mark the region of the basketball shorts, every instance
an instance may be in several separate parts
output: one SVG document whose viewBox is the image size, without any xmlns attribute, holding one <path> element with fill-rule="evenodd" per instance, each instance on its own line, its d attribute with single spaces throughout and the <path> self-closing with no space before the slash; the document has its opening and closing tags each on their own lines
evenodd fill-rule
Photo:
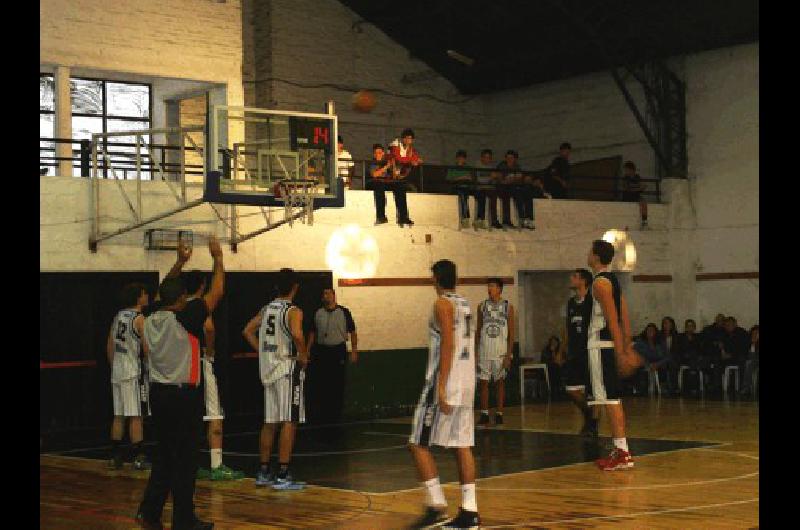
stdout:
<svg viewBox="0 0 800 530">
<path fill-rule="evenodd" d="M 622 388 L 617 370 L 616 359 L 613 343 L 608 340 L 588 348 L 588 366 L 593 399 L 588 401 L 588 405 L 618 404 L 620 401 Z"/>
<path fill-rule="evenodd" d="M 481 380 L 493 381 L 504 380 L 507 374 L 507 370 L 503 366 L 503 360 L 501 356 L 500 358 L 487 358 L 489 359 L 480 358 L 478 365 L 478 378 Z"/>
<path fill-rule="evenodd" d="M 411 434 L 409 438 L 410 444 L 428 447 L 435 445 L 447 448 L 473 447 L 474 443 L 474 417 L 472 405 L 454 406 L 450 414 L 445 414 L 439 410 L 436 388 L 434 384 L 427 384 L 422 393 L 413 417 Z"/>
<path fill-rule="evenodd" d="M 305 407 L 304 386 L 305 372 L 299 362 L 290 360 L 291 366 L 286 375 L 264 386 L 265 397 L 264 410 L 264 423 L 283 423 L 287 422 L 298 423 L 305 423 Z"/>
<path fill-rule="evenodd" d="M 136 417 L 143 415 L 143 399 L 146 395 L 143 391 L 142 384 L 138 378 L 134 378 L 117 382 L 112 382 L 112 391 L 114 414 L 115 416 Z"/>
<path fill-rule="evenodd" d="M 222 407 L 216 378 L 213 368 L 213 362 L 205 358 L 201 358 L 201 362 L 203 370 L 203 378 L 204 396 L 205 410 L 203 418 L 204 421 L 216 420 L 220 420 L 224 419 L 224 415 Z"/>
<path fill-rule="evenodd" d="M 588 363 L 588 351 L 583 351 L 567 356 L 567 360 L 564 366 L 565 378 L 564 378 L 566 390 L 570 391 L 577 390 L 586 392 L 587 385 L 590 387 Z"/>
</svg>

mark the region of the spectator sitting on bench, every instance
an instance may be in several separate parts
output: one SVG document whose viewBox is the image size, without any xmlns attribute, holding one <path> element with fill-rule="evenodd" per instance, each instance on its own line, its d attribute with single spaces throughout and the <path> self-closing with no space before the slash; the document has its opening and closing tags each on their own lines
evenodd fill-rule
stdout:
<svg viewBox="0 0 800 530">
<path fill-rule="evenodd" d="M 686 319 L 684 326 L 684 333 L 678 335 L 677 342 L 676 355 L 682 364 L 688 366 L 691 371 L 698 373 L 699 378 L 701 373 L 708 377 L 708 371 L 710 367 L 710 360 L 703 354 L 702 345 L 702 340 L 700 334 L 696 333 L 696 325 L 695 321 L 691 319 Z M 684 389 L 686 386 L 686 374 L 684 374 Z"/>
<path fill-rule="evenodd" d="M 741 393 L 742 396 L 748 396 L 755 393 L 752 385 L 754 373 L 759 369 L 759 325 L 754 325 L 750 330 L 750 345 L 745 367 Z"/>
</svg>

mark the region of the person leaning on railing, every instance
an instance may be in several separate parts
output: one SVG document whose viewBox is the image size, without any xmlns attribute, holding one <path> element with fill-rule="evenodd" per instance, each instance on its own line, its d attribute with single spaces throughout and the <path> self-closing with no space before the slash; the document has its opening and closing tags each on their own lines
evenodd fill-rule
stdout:
<svg viewBox="0 0 800 530">
<path fill-rule="evenodd" d="M 458 196 L 459 216 L 461 228 L 468 228 L 470 224 L 469 197 L 474 191 L 472 170 L 468 169 L 462 169 L 458 167 L 449 167 L 446 174 L 446 179 L 449 183 L 453 184 L 453 188 Z M 458 150 L 456 154 L 456 166 L 466 166 L 467 152 L 464 150 Z"/>
</svg>

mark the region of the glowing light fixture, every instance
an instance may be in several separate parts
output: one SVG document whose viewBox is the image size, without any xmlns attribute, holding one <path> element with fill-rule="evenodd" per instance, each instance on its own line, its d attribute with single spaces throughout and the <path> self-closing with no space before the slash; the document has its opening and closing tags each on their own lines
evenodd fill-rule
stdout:
<svg viewBox="0 0 800 530">
<path fill-rule="evenodd" d="M 626 231 L 614 229 L 610 229 L 603 235 L 602 239 L 612 244 L 615 250 L 615 257 L 612 263 L 612 267 L 617 270 L 624 271 L 632 271 L 635 267 L 637 259 L 637 253 L 634 243 Z"/>
<path fill-rule="evenodd" d="M 336 276 L 347 279 L 374 277 L 379 261 L 379 249 L 376 240 L 370 235 L 362 232 L 358 225 L 352 224 L 336 230 L 331 236 L 326 246 L 326 263 Z"/>
</svg>

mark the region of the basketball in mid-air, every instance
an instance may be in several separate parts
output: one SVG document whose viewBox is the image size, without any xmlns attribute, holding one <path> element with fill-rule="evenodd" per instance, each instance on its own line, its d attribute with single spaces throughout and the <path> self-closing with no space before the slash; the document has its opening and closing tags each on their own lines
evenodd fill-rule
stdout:
<svg viewBox="0 0 800 530">
<path fill-rule="evenodd" d="M 375 107 L 376 103 L 375 95 L 370 90 L 360 90 L 354 94 L 352 98 L 352 103 L 353 109 L 359 112 L 368 113 Z"/>
</svg>

